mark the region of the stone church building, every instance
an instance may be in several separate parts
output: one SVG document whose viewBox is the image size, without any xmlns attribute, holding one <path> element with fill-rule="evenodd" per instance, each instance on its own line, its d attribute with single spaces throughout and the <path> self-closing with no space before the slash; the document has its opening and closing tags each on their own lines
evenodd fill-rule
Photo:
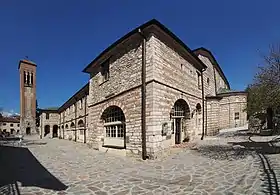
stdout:
<svg viewBox="0 0 280 195">
<path fill-rule="evenodd" d="M 167 28 L 156 20 L 151 20 L 130 32 L 111 45 L 84 68 L 83 72 L 90 75 L 89 82 L 85 85 L 59 108 L 41 109 L 39 133 L 41 137 L 54 137 L 86 143 L 91 147 L 102 151 L 118 153 L 125 155 L 142 155 L 143 159 L 158 157 L 165 149 L 181 143 L 195 139 L 199 139 L 203 136 L 216 134 L 220 129 L 242 126 L 247 123 L 246 105 L 247 99 L 246 93 L 241 91 L 231 91 L 229 83 L 220 66 L 211 52 L 204 48 L 192 50 Z"/>
</svg>

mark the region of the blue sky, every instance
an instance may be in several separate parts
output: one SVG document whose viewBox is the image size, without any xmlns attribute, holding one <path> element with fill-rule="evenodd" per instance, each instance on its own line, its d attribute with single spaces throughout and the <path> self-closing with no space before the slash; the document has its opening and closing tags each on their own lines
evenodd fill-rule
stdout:
<svg viewBox="0 0 280 195">
<path fill-rule="evenodd" d="M 37 71 L 37 98 L 40 107 L 60 106 L 88 81 L 89 76 L 81 72 L 84 67 L 112 43 L 131 30 L 149 20 L 155 18 L 165 25 L 192 49 L 202 46 L 212 51 L 228 79 L 233 89 L 242 90 L 251 82 L 257 66 L 262 62 L 258 50 L 266 52 L 270 44 L 279 42 L 280 34 L 280 27 L 279 22 L 280 14 L 279 10 L 280 0 L 237 0 L 231 1 L 219 0 L 181 1 L 177 0 L 171 1 L 164 0 L 160 1 L 98 0 L 54 0 L 42 1 L 30 0 L 22 1 L 21 0 L 0 1 L 0 55 L 1 59 L 0 64 L 1 72 L 0 81 L 1 85 L 0 96 L 0 107 L 7 111 L 13 110 L 19 113 L 19 84 L 18 61 L 26 56 L 38 64 Z"/>
</svg>

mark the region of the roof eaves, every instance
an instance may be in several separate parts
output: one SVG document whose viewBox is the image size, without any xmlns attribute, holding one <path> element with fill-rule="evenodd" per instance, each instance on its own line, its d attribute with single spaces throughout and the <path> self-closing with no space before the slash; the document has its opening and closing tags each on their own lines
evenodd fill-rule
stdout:
<svg viewBox="0 0 280 195">
<path fill-rule="evenodd" d="M 20 68 L 20 64 L 23 63 L 31 65 L 37 67 L 36 63 L 33 62 L 28 60 L 21 59 L 19 62 L 18 67 L 19 70 Z"/>
<path fill-rule="evenodd" d="M 226 83 L 229 87 L 230 90 L 230 85 L 226 77 L 219 64 L 216 60 L 213 54 L 207 49 L 203 47 L 201 47 L 193 50 L 194 53 L 200 50 L 202 50 L 210 54 L 210 55 L 213 59 L 214 63 L 214 65 L 216 65 L 219 72 L 220 72 Z"/>
<path fill-rule="evenodd" d="M 86 90 L 86 88 L 89 88 L 89 83 L 86 84 L 80 89 L 72 96 L 61 106 L 58 108 L 58 112 L 61 112 L 65 106 L 69 104 L 69 102 L 73 100 L 75 97 L 76 96 L 84 90 Z M 88 96 L 89 91 L 87 89 L 86 93 Z"/>
<path fill-rule="evenodd" d="M 82 72 L 87 73 L 89 73 L 89 69 L 90 69 L 92 64 L 93 64 L 98 60 L 105 54 L 120 43 L 134 34 L 138 32 L 138 29 L 143 29 L 153 24 L 157 26 L 178 42 L 183 48 L 187 50 L 194 59 L 199 63 L 202 68 L 202 69 L 206 69 L 207 67 L 193 52 L 188 46 L 184 43 L 173 33 L 166 27 L 157 20 L 155 19 L 153 19 L 149 21 L 136 28 L 125 35 L 112 44 L 95 58 L 92 62 L 90 62 L 87 66 Z"/>
</svg>

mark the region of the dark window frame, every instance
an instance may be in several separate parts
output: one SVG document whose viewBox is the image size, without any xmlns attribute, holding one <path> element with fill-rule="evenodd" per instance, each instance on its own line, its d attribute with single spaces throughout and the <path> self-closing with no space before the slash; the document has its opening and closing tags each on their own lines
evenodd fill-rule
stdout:
<svg viewBox="0 0 280 195">
<path fill-rule="evenodd" d="M 108 81 L 110 77 L 110 70 L 109 66 L 110 68 L 110 63 L 109 59 L 105 60 L 101 65 L 101 74 L 103 78 L 103 82 Z"/>
<path fill-rule="evenodd" d="M 240 118 L 240 113 L 239 112 L 235 112 L 234 114 L 234 118 L 235 120 L 239 120 Z"/>
</svg>

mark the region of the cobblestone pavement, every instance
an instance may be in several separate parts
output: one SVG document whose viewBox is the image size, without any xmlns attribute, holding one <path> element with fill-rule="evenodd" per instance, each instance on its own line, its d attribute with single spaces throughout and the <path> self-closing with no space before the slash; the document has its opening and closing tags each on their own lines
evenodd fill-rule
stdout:
<svg viewBox="0 0 280 195">
<path fill-rule="evenodd" d="M 267 183 L 261 159 L 256 152 L 242 150 L 243 146 L 229 146 L 227 143 L 238 139 L 218 138 L 220 139 L 208 140 L 198 142 L 196 147 L 192 149 L 185 148 L 173 150 L 179 151 L 160 159 L 143 161 L 125 157 L 121 157 L 99 152 L 89 148 L 85 145 L 80 143 L 76 143 L 66 140 L 53 139 L 47 140 L 47 144 L 32 144 L 26 146 L 29 150 L 45 168 L 45 173 L 41 172 L 43 169 L 37 169 L 29 173 L 25 173 L 28 178 L 25 182 L 23 178 L 18 179 L 13 185 L 6 185 L 1 187 L 0 194 L 17 194 L 19 191 L 21 195 L 60 194 L 72 194 L 83 195 L 90 194 L 103 195 L 110 194 L 121 195 L 130 194 L 134 195 L 143 194 L 147 195 L 160 194 L 242 194 L 269 194 L 268 188 L 270 184 Z M 27 166 L 28 160 L 23 158 L 20 162 L 23 170 Z M 276 154 L 271 157 L 273 162 L 280 162 L 280 156 Z M 246 141 L 247 137 L 240 137 L 239 142 Z M 31 179 L 36 176 L 35 181 Z M 53 188 L 55 185 L 60 187 Z M 63 190 L 58 191 L 59 188 Z"/>
</svg>

